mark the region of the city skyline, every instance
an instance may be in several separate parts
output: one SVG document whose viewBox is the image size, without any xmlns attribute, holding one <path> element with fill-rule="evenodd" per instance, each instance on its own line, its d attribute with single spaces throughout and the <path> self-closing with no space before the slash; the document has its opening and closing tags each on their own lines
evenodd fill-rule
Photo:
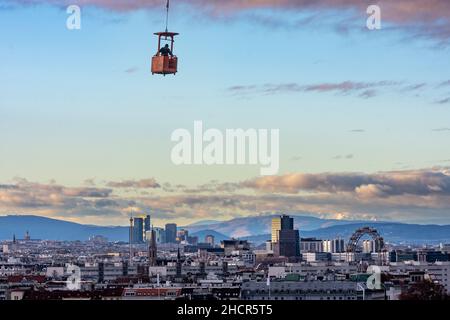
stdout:
<svg viewBox="0 0 450 320">
<path fill-rule="evenodd" d="M 215 245 L 215 237 L 208 233 L 201 241 L 198 236 L 189 235 L 188 230 L 179 229 L 175 240 L 163 241 L 157 237 L 158 228 L 152 228 L 145 241 L 134 242 L 131 235 L 137 232 L 142 236 L 146 225 L 141 218 L 135 218 L 134 224 L 130 221 L 130 241 L 110 241 L 102 235 L 91 236 L 83 241 L 41 240 L 31 238 L 27 231 L 25 239 L 15 238 L 0 242 L 0 300 L 146 300 L 204 301 L 219 300 L 288 300 L 292 301 L 307 300 L 449 300 L 450 280 L 448 273 L 450 266 L 450 245 L 445 243 L 408 245 L 386 242 L 384 235 L 376 228 L 365 226 L 353 230 L 347 242 L 340 238 L 300 238 L 298 230 L 294 229 L 294 216 L 280 215 L 266 221 L 272 232 L 264 244 L 256 244 L 244 239 L 224 239 Z"/>
<path fill-rule="evenodd" d="M 0 0 L 0 53 L 2 85 L 0 103 L 0 215 L 31 214 L 87 224 L 126 226 L 131 210 L 137 215 L 151 213 L 156 226 L 172 222 L 183 225 L 203 220 L 222 220 L 262 214 L 296 213 L 331 219 L 389 221 L 425 224 L 450 224 L 450 76 L 450 4 L 444 0 L 434 0 L 425 4 L 418 0 L 377 1 L 382 11 L 382 30 L 367 30 L 366 25 L 368 2 L 345 0 L 335 4 L 332 0 L 300 1 L 173 1 L 169 29 L 179 32 L 174 51 L 180 58 L 178 75 L 163 78 L 150 75 L 150 59 L 156 49 L 156 38 L 153 33 L 164 29 L 164 1 L 106 1 Z M 259 166 L 242 165 L 230 166 L 176 166 L 170 161 L 171 133 L 178 128 L 192 130 L 194 122 L 200 120 L 207 128 L 230 129 L 280 129 L 280 170 L 276 176 L 259 176 Z M 66 30 L 66 6 L 77 3 L 81 9 L 81 30 Z"/>
</svg>

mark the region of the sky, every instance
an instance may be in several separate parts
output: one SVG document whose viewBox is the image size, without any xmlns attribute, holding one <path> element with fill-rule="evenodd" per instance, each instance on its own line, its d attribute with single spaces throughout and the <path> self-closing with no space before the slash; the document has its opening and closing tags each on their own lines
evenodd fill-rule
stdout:
<svg viewBox="0 0 450 320">
<path fill-rule="evenodd" d="M 126 225 L 131 211 L 136 215 L 151 213 L 156 224 L 171 222 L 186 224 L 205 219 L 224 220 L 236 217 L 284 212 L 305 214 L 325 218 L 382 220 L 415 223 L 450 224 L 450 3 L 445 0 L 385 0 L 377 1 L 347 0 L 287 0 L 171 1 L 169 29 L 178 32 L 174 50 L 179 59 L 179 73 L 175 76 L 150 75 L 150 60 L 156 49 L 156 37 L 152 34 L 165 28 L 165 0 L 143 0 L 0 0 L 0 214 L 32 214 L 85 223 L 104 225 Z M 175 166 L 171 160 L 171 133 L 180 127 L 192 131 L 195 120 L 202 120 L 205 128 L 230 129 L 239 128 L 280 129 L 280 170 L 276 176 L 261 176 L 258 165 Z M 369 30 L 366 26 L 368 4 L 378 4 L 381 10 L 382 30 Z M 81 7 L 81 30 L 68 30 L 66 8 L 73 3 Z"/>
</svg>

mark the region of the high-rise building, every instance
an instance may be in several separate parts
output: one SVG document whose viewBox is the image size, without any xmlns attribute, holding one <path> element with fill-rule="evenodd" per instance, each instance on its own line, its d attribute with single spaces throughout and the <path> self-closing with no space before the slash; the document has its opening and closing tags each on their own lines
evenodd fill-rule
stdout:
<svg viewBox="0 0 450 320">
<path fill-rule="evenodd" d="M 215 237 L 212 235 L 206 235 L 205 238 L 205 243 L 207 243 L 211 245 L 213 247 L 214 247 L 215 241 Z"/>
<path fill-rule="evenodd" d="M 250 249 L 250 245 L 248 241 L 246 240 L 240 240 L 232 239 L 230 240 L 225 240 L 221 241 L 221 247 L 222 249 L 223 247 L 225 256 L 229 256 L 230 255 L 234 252 L 239 252 L 249 251 Z"/>
<path fill-rule="evenodd" d="M 165 230 L 162 228 L 157 227 L 153 227 L 152 229 L 155 233 L 156 243 L 158 244 L 165 243 Z M 146 232 L 149 236 L 149 240 L 151 235 L 149 231 Z"/>
<path fill-rule="evenodd" d="M 373 240 L 363 240 L 362 244 L 363 252 L 364 253 L 370 253 L 375 252 L 375 245 Z"/>
<path fill-rule="evenodd" d="M 133 232 L 133 243 L 143 243 L 144 227 L 144 219 L 139 217 L 138 218 L 134 218 Z"/>
<path fill-rule="evenodd" d="M 151 230 L 152 228 L 151 223 L 151 219 L 150 215 L 146 215 L 145 219 L 144 220 L 144 227 L 143 232 L 144 236 L 144 240 L 148 242 L 151 240 Z"/>
<path fill-rule="evenodd" d="M 272 243 L 277 243 L 279 239 L 278 236 L 279 236 L 278 233 L 280 229 L 281 231 L 281 217 L 276 217 L 278 218 L 272 218 L 271 231 L 271 239 Z"/>
<path fill-rule="evenodd" d="M 279 236 L 278 249 L 277 253 L 281 256 L 290 257 L 296 257 L 300 255 L 299 242 L 299 230 L 290 229 L 290 230 L 283 229 L 279 231 Z"/>
<path fill-rule="evenodd" d="M 130 217 L 129 236 L 129 264 L 132 265 L 133 251 L 132 245 L 133 241 L 133 232 L 134 234 L 133 225 L 133 219 L 134 218 Z"/>
<path fill-rule="evenodd" d="M 281 230 L 293 230 L 294 226 L 294 219 L 286 215 L 283 215 L 272 219 L 272 242 L 278 242 L 279 238 L 279 233 L 277 233 Z"/>
<path fill-rule="evenodd" d="M 166 243 L 176 243 L 177 231 L 177 225 L 175 224 L 166 224 L 165 227 L 165 235 L 166 235 L 165 239 Z"/>
<path fill-rule="evenodd" d="M 294 219 L 286 215 L 281 216 L 272 219 L 272 240 L 273 248 L 275 255 L 290 257 L 296 257 L 300 255 L 300 246 L 299 231 L 294 229 Z"/>
<path fill-rule="evenodd" d="M 271 251 L 273 250 L 273 243 L 269 240 L 267 240 L 265 244 L 266 244 L 266 251 L 270 252 Z"/>
<path fill-rule="evenodd" d="M 334 253 L 341 253 L 345 252 L 344 241 L 343 239 L 334 239 L 330 240 L 323 240 L 322 243 L 323 248 L 323 252 Z"/>
<path fill-rule="evenodd" d="M 156 239 L 155 230 L 150 230 L 150 238 L 148 252 L 148 256 L 149 266 L 156 266 L 157 264 L 157 243 Z"/>
<path fill-rule="evenodd" d="M 379 252 L 381 249 L 381 245 L 379 240 L 377 239 L 375 240 L 369 239 L 362 241 L 362 249 L 363 253 L 372 253 Z"/>
<path fill-rule="evenodd" d="M 180 248 L 178 248 L 176 264 L 176 278 L 181 278 L 182 274 L 182 264 L 180 252 Z"/>
<path fill-rule="evenodd" d="M 300 241 L 300 252 L 303 253 L 323 252 L 324 252 L 323 246 L 323 242 L 321 239 L 311 238 L 301 238 Z"/>
<path fill-rule="evenodd" d="M 188 230 L 182 229 L 177 231 L 177 239 L 176 237 L 177 242 L 188 241 L 189 234 Z"/>
<path fill-rule="evenodd" d="M 144 224 L 144 233 L 151 230 L 151 217 L 152 216 L 148 215 L 145 217 Z"/>
<path fill-rule="evenodd" d="M 187 236 L 186 240 L 188 244 L 196 246 L 198 243 L 198 237 L 196 236 Z"/>
</svg>

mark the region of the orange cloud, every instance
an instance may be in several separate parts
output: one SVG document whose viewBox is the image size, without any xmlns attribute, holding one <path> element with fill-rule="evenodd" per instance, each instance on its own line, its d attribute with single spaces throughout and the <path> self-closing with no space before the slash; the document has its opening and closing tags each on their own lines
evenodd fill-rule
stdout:
<svg viewBox="0 0 450 320">
<path fill-rule="evenodd" d="M 187 191 L 184 186 L 166 192 L 163 187 L 157 195 L 128 194 L 122 195 L 115 193 L 116 189 L 98 188 L 69 187 L 52 183 L 37 183 L 18 178 L 13 184 L 0 184 L 0 214 L 23 213 L 62 217 L 83 222 L 102 221 L 107 225 L 116 220 L 125 225 L 131 209 L 136 213 L 145 213 L 150 212 L 155 219 L 161 221 L 190 221 L 209 218 L 219 220 L 265 213 L 309 213 L 320 217 L 358 219 L 375 218 L 379 220 L 418 221 L 430 223 L 448 223 L 450 206 L 450 168 L 397 171 L 372 173 L 321 173 L 315 174 L 295 173 L 278 176 L 260 177 L 241 182 L 233 183 L 215 181 Z M 129 188 L 139 188 L 139 184 Z"/>
<path fill-rule="evenodd" d="M 308 10 L 312 11 L 333 10 L 354 10 L 360 12 L 365 16 L 365 10 L 370 3 L 366 1 L 356 0 L 224 0 L 220 1 L 202 0 L 178 0 L 172 2 L 172 6 L 185 5 L 218 15 L 223 15 L 246 11 L 262 9 L 287 10 L 303 11 Z M 405 23 L 412 23 L 445 21 L 449 22 L 450 8 L 450 2 L 447 0 L 379 0 L 373 2 L 382 8 L 382 15 L 388 22 Z M 7 0 L 7 2 L 25 5 L 48 4 L 61 6 L 75 4 L 82 6 L 94 6 L 116 11 L 131 11 L 145 9 L 162 9 L 165 5 L 165 0 Z"/>
<path fill-rule="evenodd" d="M 382 17 L 382 24 L 386 27 L 393 29 L 399 28 L 407 33 L 413 39 L 417 37 L 436 40 L 441 44 L 447 45 L 450 38 L 450 0 L 378 0 L 373 3 L 360 0 L 220 0 L 178 0 L 172 2 L 172 7 L 187 7 L 192 9 L 191 14 L 202 15 L 209 17 L 220 17 L 233 18 L 242 13 L 249 14 L 259 13 L 266 9 L 310 14 L 311 16 L 305 20 L 299 20 L 297 24 L 317 23 L 318 19 L 323 19 L 322 15 L 330 14 L 340 21 L 336 23 L 336 30 L 347 31 L 355 25 L 349 26 L 355 20 L 364 22 L 367 8 L 370 4 L 380 5 Z M 48 4 L 61 7 L 76 4 L 82 6 L 93 6 L 116 12 L 127 12 L 139 10 L 164 10 L 166 0 L 6 0 L 7 3 L 22 5 Z M 282 19 L 274 19 L 256 15 L 252 17 L 246 16 L 246 18 L 273 28 L 287 23 Z"/>
</svg>

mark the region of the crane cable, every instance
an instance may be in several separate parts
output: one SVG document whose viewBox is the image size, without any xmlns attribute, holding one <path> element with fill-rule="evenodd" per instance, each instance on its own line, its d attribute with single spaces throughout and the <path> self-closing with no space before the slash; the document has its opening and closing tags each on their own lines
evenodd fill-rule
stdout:
<svg viewBox="0 0 450 320">
<path fill-rule="evenodd" d="M 168 30 L 169 14 L 170 2 L 170 0 L 167 0 L 166 9 L 166 27 L 165 31 L 167 34 Z"/>
</svg>

